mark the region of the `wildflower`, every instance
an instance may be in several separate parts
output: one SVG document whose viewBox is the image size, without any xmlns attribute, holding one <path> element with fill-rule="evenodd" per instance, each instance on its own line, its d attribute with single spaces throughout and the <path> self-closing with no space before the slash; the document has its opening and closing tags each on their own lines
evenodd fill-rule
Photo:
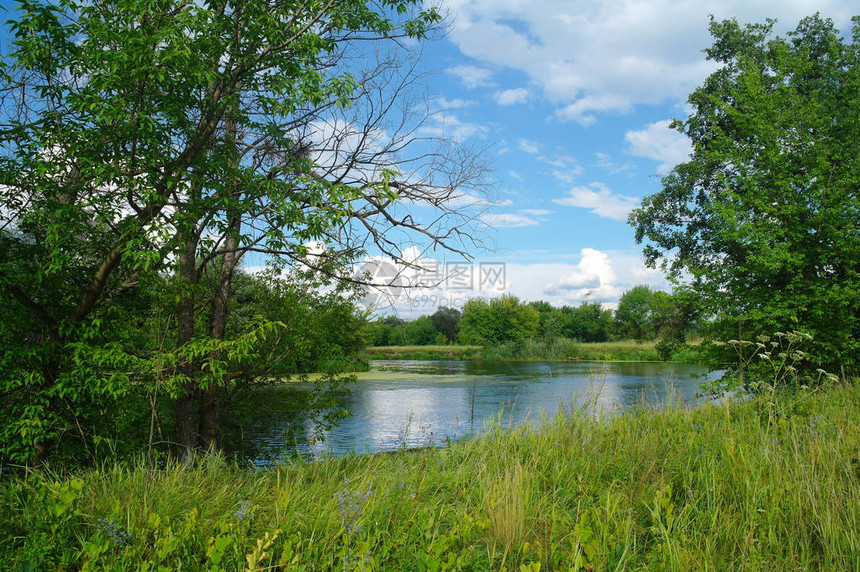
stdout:
<svg viewBox="0 0 860 572">
<path fill-rule="evenodd" d="M 98 530 L 106 534 L 113 544 L 120 548 L 122 548 L 128 544 L 132 537 L 131 533 L 125 530 L 119 525 L 114 517 L 108 517 L 100 520 L 99 523 Z"/>
<path fill-rule="evenodd" d="M 249 518 L 253 515 L 253 507 L 249 500 L 241 499 L 237 502 L 239 507 L 234 514 L 235 519 L 240 522 Z"/>
</svg>

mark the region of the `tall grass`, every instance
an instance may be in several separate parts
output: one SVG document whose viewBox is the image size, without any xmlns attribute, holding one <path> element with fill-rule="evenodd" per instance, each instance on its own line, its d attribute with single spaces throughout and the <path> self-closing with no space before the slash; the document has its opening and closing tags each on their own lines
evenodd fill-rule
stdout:
<svg viewBox="0 0 860 572">
<path fill-rule="evenodd" d="M 297 570 L 860 570 L 860 386 L 778 395 L 775 400 L 727 401 L 691 409 L 669 406 L 657 411 L 643 407 L 608 416 L 582 408 L 507 432 L 496 425 L 476 439 L 456 442 L 444 448 L 342 458 L 249 472 L 212 457 L 194 468 L 167 466 L 149 476 L 141 467 L 110 467 L 68 475 L 44 471 L 28 477 L 6 475 L 0 489 L 0 569 L 88 569 Z"/>
<path fill-rule="evenodd" d="M 548 340 L 536 340 L 532 339 L 507 342 L 485 348 L 482 354 L 482 359 L 492 360 L 537 361 L 566 361 L 571 360 L 594 361 L 660 361 L 660 357 L 655 348 L 655 342 L 618 341 L 613 342 L 581 343 L 567 338 L 556 338 Z"/>
<path fill-rule="evenodd" d="M 430 345 L 428 346 L 379 346 L 365 348 L 368 359 L 404 359 L 427 360 L 442 360 L 446 359 L 459 360 L 480 359 L 483 346 L 457 345 Z"/>
<path fill-rule="evenodd" d="M 473 359 L 507 361 L 568 361 L 572 360 L 593 361 L 621 361 L 626 362 L 661 361 L 661 357 L 655 347 L 655 341 L 636 341 L 632 340 L 608 342 L 591 342 L 585 343 L 567 338 L 529 339 L 510 341 L 488 346 L 383 346 L 366 348 L 368 359 L 448 359 L 469 360 Z M 683 345 L 672 355 L 672 361 L 692 364 L 701 363 L 703 358 L 697 345 Z"/>
</svg>

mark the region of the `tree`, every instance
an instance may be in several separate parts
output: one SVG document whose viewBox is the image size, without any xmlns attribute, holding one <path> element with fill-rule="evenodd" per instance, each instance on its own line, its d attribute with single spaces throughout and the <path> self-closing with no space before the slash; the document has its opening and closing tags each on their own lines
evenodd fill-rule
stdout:
<svg viewBox="0 0 860 572">
<path fill-rule="evenodd" d="M 800 330 L 814 336 L 812 351 L 818 357 L 811 366 L 852 373 L 860 362 L 860 150 L 860 67 L 858 63 L 860 19 L 854 18 L 853 39 L 843 39 L 830 21 L 817 16 L 804 19 L 787 38 L 773 37 L 773 22 L 743 26 L 732 20 L 710 23 L 714 42 L 706 56 L 720 66 L 688 99 L 693 111 L 687 120 L 675 122 L 675 128 L 689 137 L 694 147 L 690 160 L 677 166 L 663 179 L 661 191 L 643 200 L 642 206 L 630 215 L 637 241 L 646 242 L 645 255 L 651 267 L 659 264 L 675 278 L 688 280 L 707 314 L 714 316 L 712 337 L 755 341 L 758 335 Z"/>
<path fill-rule="evenodd" d="M 448 306 L 440 306 L 429 318 L 438 332 L 444 335 L 445 339 L 449 342 L 453 342 L 456 338 L 460 328 L 459 324 L 462 314 L 458 309 Z"/>
<path fill-rule="evenodd" d="M 665 293 L 652 291 L 648 286 L 638 285 L 624 293 L 620 298 L 618 307 L 615 313 L 615 326 L 616 334 L 621 337 L 638 340 L 653 339 L 655 335 L 655 328 L 654 317 L 658 296 Z"/>
<path fill-rule="evenodd" d="M 472 299 L 465 304 L 460 322 L 460 342 L 467 344 L 491 344 L 516 340 L 523 340 L 536 338 L 539 332 L 540 320 L 540 313 L 531 306 L 521 304 L 517 297 L 507 295 L 499 298 L 495 298 L 488 301 L 481 299 Z"/>
<path fill-rule="evenodd" d="M 576 308 L 565 306 L 561 309 L 567 318 L 565 333 L 566 337 L 584 342 L 604 342 L 609 340 L 613 324 L 612 311 L 603 308 L 599 302 L 582 303 Z"/>
<path fill-rule="evenodd" d="M 406 321 L 396 316 L 387 316 L 368 323 L 365 329 L 365 334 L 367 338 L 367 343 L 372 346 L 380 346 L 401 345 L 405 345 L 405 338 L 403 334 L 403 329 Z"/>
<path fill-rule="evenodd" d="M 218 446 L 221 399 L 242 362 L 254 359 L 254 348 L 287 324 L 264 319 L 249 322 L 244 332 L 227 333 L 234 279 L 245 255 L 266 256 L 273 280 L 290 279 L 290 267 L 340 279 L 339 267 L 369 248 L 396 256 L 407 233 L 456 250 L 468 236 L 465 220 L 450 202 L 480 177 L 480 168 L 461 147 L 445 142 L 433 147 L 414 134 L 421 123 L 408 97 L 414 69 L 401 59 L 399 38 L 425 38 L 440 17 L 416 0 L 311 0 L 304 2 L 261 0 L 190 2 L 167 0 L 94 3 L 65 0 L 55 5 L 23 0 L 10 27 L 15 43 L 0 65 L 2 107 L 0 121 L 0 301 L 15 323 L 1 328 L 3 349 L 0 391 L 8 406 L 0 418 L 1 454 L 22 461 L 47 454 L 60 437 L 78 433 L 82 442 L 98 440 L 89 424 L 135 384 L 152 388 L 163 382 L 174 398 L 174 439 L 183 458 Z M 164 331 L 146 347 L 136 342 L 134 325 L 150 324 L 151 299 L 162 300 Z M 431 225 L 420 225 L 413 209 L 431 209 Z M 155 354 L 172 357 L 171 370 Z M 128 371 L 132 364 L 149 371 Z"/>
</svg>

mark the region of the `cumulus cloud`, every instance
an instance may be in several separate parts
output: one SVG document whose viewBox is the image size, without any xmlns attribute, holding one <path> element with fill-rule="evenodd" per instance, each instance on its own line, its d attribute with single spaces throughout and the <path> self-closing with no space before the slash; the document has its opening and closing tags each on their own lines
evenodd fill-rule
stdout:
<svg viewBox="0 0 860 572">
<path fill-rule="evenodd" d="M 628 131 L 624 137 L 629 146 L 629 153 L 635 156 L 648 158 L 659 162 L 657 169 L 658 174 L 664 175 L 670 171 L 674 166 L 687 160 L 691 152 L 691 145 L 688 138 L 682 134 L 670 128 L 671 120 L 663 120 L 648 125 L 645 129 L 637 131 Z"/>
<path fill-rule="evenodd" d="M 736 16 L 740 22 L 762 22 L 769 17 L 778 18 L 777 32 L 782 33 L 794 27 L 800 19 L 818 11 L 832 18 L 840 28 L 847 30 L 856 7 L 847 0 L 796 0 L 780 3 L 755 0 L 581 0 L 447 0 L 455 25 L 449 36 L 463 54 L 475 60 L 478 64 L 453 70 L 470 89 L 491 84 L 491 69 L 510 69 L 523 73 L 546 98 L 558 105 L 557 117 L 562 120 L 587 122 L 600 113 L 624 113 L 637 105 L 680 101 L 716 67 L 705 60 L 702 52 L 712 41 L 707 29 L 711 13 L 717 20 Z"/>
<path fill-rule="evenodd" d="M 556 110 L 555 114 L 559 119 L 566 120 L 575 121 L 584 125 L 589 125 L 596 121 L 595 112 L 611 112 L 622 113 L 631 111 L 633 106 L 629 98 L 615 94 L 602 94 L 598 95 L 590 95 L 584 96 L 578 99 L 573 103 Z"/>
<path fill-rule="evenodd" d="M 617 277 L 612 267 L 608 254 L 592 248 L 582 248 L 580 262 L 576 265 L 556 283 L 547 285 L 544 289 L 544 294 L 551 296 L 558 296 L 565 300 L 596 301 L 604 301 L 616 299 L 620 296 L 621 292 L 617 283 Z"/>
<path fill-rule="evenodd" d="M 621 195 L 616 195 L 604 184 L 596 182 L 586 187 L 582 186 L 571 189 L 566 197 L 553 199 L 554 203 L 564 206 L 586 208 L 599 216 L 625 222 L 630 212 L 636 207 L 638 202 L 637 198 Z"/>
<path fill-rule="evenodd" d="M 640 255 L 627 252 L 607 252 L 591 248 L 583 248 L 580 252 L 580 261 L 574 265 L 568 264 L 556 269 L 554 281 L 544 281 L 542 295 L 555 304 L 591 302 L 601 302 L 607 307 L 616 307 L 619 299 L 623 293 L 637 285 L 643 284 L 657 290 L 671 290 L 671 285 L 660 272 L 646 267 Z M 508 273 L 515 277 L 519 272 L 513 267 Z"/>
<path fill-rule="evenodd" d="M 528 90 L 524 88 L 514 88 L 516 89 L 511 89 L 500 91 L 494 94 L 494 99 L 499 105 L 508 106 L 516 104 L 525 103 L 529 98 L 530 94 Z"/>
<path fill-rule="evenodd" d="M 412 246 L 401 252 L 401 258 L 411 263 L 407 265 L 387 259 L 369 257 L 363 262 L 388 260 L 384 265 L 370 268 L 385 270 L 384 277 L 396 277 L 396 288 L 382 289 L 385 296 L 379 296 L 374 309 L 411 318 L 435 312 L 440 306 L 462 307 L 468 299 L 475 297 L 492 297 L 510 293 L 525 301 L 544 300 L 556 305 L 576 305 L 586 302 L 598 302 L 608 308 L 616 308 L 620 296 L 626 291 L 639 284 L 647 285 L 653 289 L 669 291 L 672 287 L 660 272 L 646 268 L 639 253 L 624 251 L 603 251 L 593 248 L 582 248 L 575 262 L 506 262 L 502 259 L 492 258 L 466 262 L 450 261 L 436 258 Z M 533 258 L 557 258 L 557 252 L 530 253 Z"/>
<path fill-rule="evenodd" d="M 497 85 L 491 79 L 493 74 L 492 70 L 485 68 L 481 68 L 474 66 L 456 66 L 446 70 L 450 73 L 458 77 L 465 87 L 470 90 L 479 87 L 491 87 Z"/>
<path fill-rule="evenodd" d="M 538 143 L 534 141 L 526 139 L 519 139 L 518 144 L 518 148 L 522 151 L 529 154 L 536 154 L 540 152 L 540 147 Z"/>
<path fill-rule="evenodd" d="M 562 278 L 554 288 L 566 290 L 585 288 L 593 288 L 612 283 L 616 280 L 616 276 L 609 262 L 609 257 L 606 253 L 590 248 L 582 248 L 581 253 L 582 259 L 573 272 Z"/>
</svg>

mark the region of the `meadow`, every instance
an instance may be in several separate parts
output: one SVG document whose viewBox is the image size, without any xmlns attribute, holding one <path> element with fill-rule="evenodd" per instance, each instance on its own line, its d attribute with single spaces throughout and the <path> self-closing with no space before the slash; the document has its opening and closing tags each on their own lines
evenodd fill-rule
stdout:
<svg viewBox="0 0 860 572">
<path fill-rule="evenodd" d="M 809 390 L 707 404 L 691 410 L 674 404 L 599 415 L 586 407 L 512 430 L 496 423 L 478 438 L 450 443 L 445 447 L 294 463 L 252 471 L 212 456 L 189 468 L 166 463 L 149 471 L 144 464 L 107 466 L 66 474 L 57 466 L 23 474 L 7 470 L 0 485 L 0 568 L 7 570 L 468 570 L 860 570 L 860 385 L 854 383 L 823 390 Z"/>
</svg>

